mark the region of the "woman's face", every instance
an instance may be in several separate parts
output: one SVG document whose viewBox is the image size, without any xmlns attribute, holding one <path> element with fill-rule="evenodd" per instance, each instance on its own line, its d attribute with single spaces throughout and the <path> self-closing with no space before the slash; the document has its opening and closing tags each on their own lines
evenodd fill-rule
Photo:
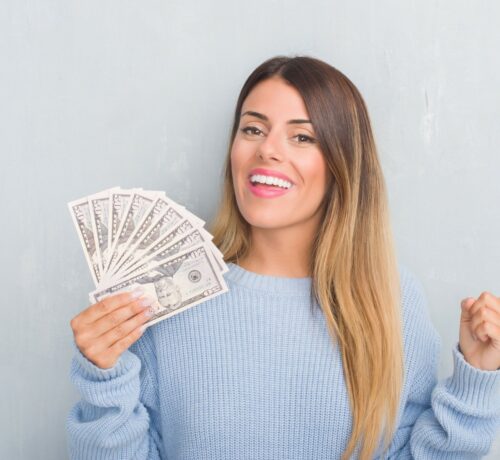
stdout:
<svg viewBox="0 0 500 460">
<path fill-rule="evenodd" d="M 320 205 L 327 189 L 328 173 L 323 155 L 316 140 L 316 136 L 301 96 L 297 90 L 279 77 L 273 77 L 257 84 L 249 94 L 243 103 L 239 127 L 231 149 L 232 174 L 237 202 L 240 212 L 249 224 L 254 227 L 272 229 L 311 224 L 315 228 L 319 223 Z M 286 180 L 278 185 L 263 185 L 252 181 L 261 180 L 269 181 L 272 176 Z"/>
</svg>

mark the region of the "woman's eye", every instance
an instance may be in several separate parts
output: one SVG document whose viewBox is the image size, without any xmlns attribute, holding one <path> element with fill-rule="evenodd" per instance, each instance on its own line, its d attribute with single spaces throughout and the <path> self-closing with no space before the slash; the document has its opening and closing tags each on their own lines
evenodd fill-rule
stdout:
<svg viewBox="0 0 500 460">
<path fill-rule="evenodd" d="M 249 127 L 242 128 L 241 131 L 249 135 L 258 135 L 262 134 L 262 132 L 259 128 L 252 126 L 247 126 Z M 301 134 L 297 134 L 299 135 L 293 136 L 299 139 L 298 142 L 301 143 L 315 143 L 316 141 L 315 139 L 309 136 Z"/>
<path fill-rule="evenodd" d="M 257 128 L 252 126 L 248 126 L 248 127 L 243 128 L 240 130 L 246 134 L 257 134 L 261 132 L 260 129 Z"/>
<path fill-rule="evenodd" d="M 299 143 L 307 142 L 308 143 L 315 143 L 315 139 L 306 135 L 300 134 L 299 134 L 295 136 L 295 137 L 299 138 Z M 300 139 L 303 139 L 302 142 Z"/>
</svg>

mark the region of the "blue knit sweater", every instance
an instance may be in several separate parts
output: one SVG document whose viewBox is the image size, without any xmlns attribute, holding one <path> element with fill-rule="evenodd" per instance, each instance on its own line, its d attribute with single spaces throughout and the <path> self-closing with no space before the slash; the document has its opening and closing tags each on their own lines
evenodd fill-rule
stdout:
<svg viewBox="0 0 500 460">
<path fill-rule="evenodd" d="M 113 368 L 101 370 L 84 357 L 76 347 L 71 367 L 71 379 L 81 393 L 81 399 L 68 414 L 67 431 L 70 456 L 76 459 L 201 459 L 220 460 L 339 459 L 348 442 L 352 420 L 340 353 L 331 339 L 320 306 L 310 298 L 311 278 L 288 278 L 256 274 L 231 263 L 225 277 L 230 291 L 149 327 L 136 343 L 122 355 Z M 397 429 L 387 456 L 392 459 L 476 459 L 487 453 L 500 425 L 500 371 L 480 371 L 466 363 L 456 344 L 453 350 L 454 370 L 450 378 L 438 383 L 436 376 L 440 339 L 429 318 L 422 285 L 412 272 L 400 265 L 405 361 L 405 383 L 401 400 Z"/>
</svg>

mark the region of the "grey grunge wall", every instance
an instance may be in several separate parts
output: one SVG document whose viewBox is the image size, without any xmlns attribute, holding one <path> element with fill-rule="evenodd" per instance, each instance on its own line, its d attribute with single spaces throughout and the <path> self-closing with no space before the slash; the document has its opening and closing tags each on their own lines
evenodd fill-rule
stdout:
<svg viewBox="0 0 500 460">
<path fill-rule="evenodd" d="M 244 79 L 264 59 L 279 54 L 309 54 L 329 62 L 350 77 L 365 97 L 372 119 L 388 189 L 399 260 L 415 272 L 426 289 L 431 317 L 443 340 L 438 377 L 445 378 L 453 371 L 451 349 L 457 340 L 461 299 L 487 290 L 500 295 L 500 129 L 500 58 L 499 2 L 458 0 L 406 2 L 388 0 L 347 2 L 337 0 L 205 1 L 144 1 L 3 0 L 0 9 L 0 234 L 2 318 L 0 322 L 0 459 L 66 459 L 65 417 L 79 396 L 69 382 L 72 336 L 69 320 L 88 305 L 87 293 L 94 287 L 66 206 L 68 201 L 114 186 L 162 190 L 206 221 L 216 208 L 233 107 Z M 488 459 L 500 458 L 500 439 Z"/>
</svg>

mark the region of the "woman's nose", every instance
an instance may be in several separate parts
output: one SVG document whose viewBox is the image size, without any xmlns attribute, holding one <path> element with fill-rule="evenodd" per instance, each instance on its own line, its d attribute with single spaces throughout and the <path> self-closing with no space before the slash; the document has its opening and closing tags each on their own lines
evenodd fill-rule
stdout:
<svg viewBox="0 0 500 460">
<path fill-rule="evenodd" d="M 283 159 L 283 153 L 282 146 L 279 140 L 278 133 L 269 133 L 265 138 L 258 146 L 257 151 L 258 156 L 262 159 L 274 159 L 280 161 Z"/>
</svg>

